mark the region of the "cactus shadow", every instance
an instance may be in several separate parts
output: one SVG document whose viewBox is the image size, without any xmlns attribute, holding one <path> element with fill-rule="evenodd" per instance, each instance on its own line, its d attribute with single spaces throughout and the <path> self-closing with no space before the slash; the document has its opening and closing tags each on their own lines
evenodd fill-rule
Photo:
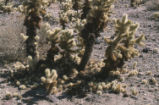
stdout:
<svg viewBox="0 0 159 105">
<path fill-rule="evenodd" d="M 104 82 L 102 81 L 106 82 L 110 82 L 116 79 L 117 79 L 117 77 L 105 76 L 102 75 L 102 73 L 98 73 L 96 74 L 84 76 L 77 77 L 84 82 L 82 82 L 82 83 L 69 89 L 62 94 L 62 95 L 57 98 L 62 99 L 66 98 L 69 99 L 70 99 L 74 97 L 76 98 L 80 98 L 78 99 L 86 97 L 89 93 L 90 94 L 94 93 L 94 91 L 90 91 L 89 88 L 90 86 L 88 85 L 90 81 L 91 82 L 95 82 L 93 83 L 97 82 L 95 83 Z"/>
<path fill-rule="evenodd" d="M 40 87 L 36 88 L 35 88 L 28 91 L 23 94 L 22 97 L 23 97 L 22 102 L 26 104 L 27 105 L 39 104 L 36 102 L 44 100 L 49 101 L 50 101 L 47 97 L 47 95 L 44 88 Z"/>
<path fill-rule="evenodd" d="M 53 103 L 57 103 L 61 100 L 64 99 L 71 100 L 73 98 L 79 98 L 77 99 L 85 98 L 88 94 L 95 93 L 91 91 L 89 91 L 89 85 L 88 87 L 89 82 L 98 82 L 107 81 L 109 82 L 114 80 L 116 78 L 108 77 L 104 77 L 106 78 L 100 77 L 101 75 L 100 73 L 98 74 L 89 75 L 85 76 L 80 76 L 76 78 L 81 80 L 84 81 L 80 84 L 71 88 L 70 88 L 63 92 L 58 94 L 59 95 L 48 95 L 48 94 L 45 89 L 44 87 L 40 86 L 36 88 L 32 89 L 29 90 L 22 94 L 23 100 L 22 98 L 22 102 L 26 104 L 27 105 L 39 104 L 37 103 L 40 101 L 45 101 Z M 96 78 L 94 81 L 93 78 Z"/>
</svg>

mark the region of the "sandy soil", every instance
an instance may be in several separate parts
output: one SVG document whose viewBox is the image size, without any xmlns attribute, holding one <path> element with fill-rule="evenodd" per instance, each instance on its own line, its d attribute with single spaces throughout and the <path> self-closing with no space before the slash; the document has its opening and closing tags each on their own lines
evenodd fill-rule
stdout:
<svg viewBox="0 0 159 105">
<path fill-rule="evenodd" d="M 0 14 L 0 65 L 0 105 L 40 105 L 159 105 L 159 85 L 155 85 L 151 84 L 145 85 L 141 82 L 143 79 L 150 80 L 150 78 L 155 77 L 158 82 L 159 80 L 159 50 L 155 50 L 159 48 L 159 21 L 151 19 L 151 17 L 154 11 L 152 10 L 148 10 L 146 4 L 143 4 L 136 8 L 129 7 L 130 0 L 118 0 L 115 4 L 114 13 L 112 14 L 112 18 L 121 18 L 124 13 L 128 14 L 130 19 L 141 24 L 137 32 L 137 35 L 144 33 L 146 37 L 145 45 L 144 48 L 140 48 L 141 55 L 128 62 L 127 64 L 131 70 L 134 61 L 138 62 L 137 67 L 139 74 L 136 76 L 128 77 L 127 75 L 123 75 L 125 79 L 124 83 L 128 84 L 129 90 L 133 87 L 137 88 L 138 92 L 137 96 L 130 95 L 125 97 L 121 94 L 117 94 L 106 92 L 101 95 L 100 96 L 92 93 L 87 94 L 85 97 L 75 97 L 77 96 L 70 97 L 64 94 L 59 94 L 55 96 L 54 95 L 50 96 L 46 96 L 43 88 L 20 90 L 12 85 L 10 81 L 7 81 L 8 75 L 8 70 L 5 65 L 23 59 L 24 55 L 23 54 L 24 50 L 22 49 L 23 45 L 19 36 L 20 32 L 24 32 L 25 28 L 22 24 L 23 17 L 19 13 L 5 14 Z M 104 52 L 107 45 L 104 42 L 103 36 L 111 36 L 113 33 L 112 24 L 110 23 L 108 27 L 108 31 L 106 33 L 102 33 L 102 35 L 99 39 L 99 43 L 94 46 L 94 50 L 92 56 L 92 58 L 96 59 L 100 59 L 104 57 Z M 12 93 L 17 92 L 22 95 L 22 99 L 12 98 L 6 101 L 5 96 L 6 95 L 5 91 L 9 91 Z M 57 16 L 57 7 L 54 5 L 49 8 L 56 11 L 53 15 Z M 152 72 L 152 75 L 147 75 L 148 70 Z"/>
</svg>

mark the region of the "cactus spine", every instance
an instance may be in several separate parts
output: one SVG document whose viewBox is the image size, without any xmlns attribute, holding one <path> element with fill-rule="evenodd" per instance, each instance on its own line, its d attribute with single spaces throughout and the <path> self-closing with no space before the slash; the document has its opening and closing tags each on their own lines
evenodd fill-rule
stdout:
<svg viewBox="0 0 159 105">
<path fill-rule="evenodd" d="M 41 81 L 45 84 L 47 92 L 49 93 L 47 94 L 54 94 L 58 92 L 57 85 L 57 79 L 58 75 L 56 71 L 57 70 L 52 69 L 54 70 L 46 69 L 45 70 L 45 74 L 46 76 L 45 77 L 41 77 Z"/>
</svg>

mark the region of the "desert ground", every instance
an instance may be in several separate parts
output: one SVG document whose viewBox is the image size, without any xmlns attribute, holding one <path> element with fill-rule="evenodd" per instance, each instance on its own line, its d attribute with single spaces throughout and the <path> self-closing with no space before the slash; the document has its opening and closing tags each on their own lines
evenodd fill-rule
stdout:
<svg viewBox="0 0 159 105">
<path fill-rule="evenodd" d="M 144 34 L 146 38 L 144 47 L 139 47 L 140 55 L 139 57 L 136 57 L 129 61 L 126 64 L 130 70 L 133 68 L 132 66 L 134 62 L 137 62 L 138 75 L 130 77 L 126 75 L 122 75 L 125 79 L 124 83 L 126 83 L 128 87 L 128 91 L 131 91 L 131 88 L 136 88 L 138 92 L 137 96 L 131 95 L 125 96 L 122 94 L 116 94 L 111 92 L 105 91 L 102 95 L 98 95 L 90 92 L 83 97 L 71 96 L 64 94 L 60 93 L 56 95 L 51 95 L 47 96 L 45 92 L 44 88 L 40 88 L 30 89 L 21 90 L 13 85 L 11 81 L 8 80 L 9 76 L 9 70 L 11 69 L 11 65 L 17 61 L 21 61 L 25 59 L 25 47 L 20 37 L 20 33 L 25 32 L 25 27 L 23 26 L 23 22 L 24 16 L 17 12 L 13 12 L 9 14 L 7 13 L 0 13 L 0 105 L 159 105 L 159 45 L 159 15 L 158 18 L 153 17 L 154 12 L 159 12 L 159 10 L 155 10 L 155 6 L 159 6 L 159 0 L 146 0 L 142 2 L 139 6 L 135 7 L 130 7 L 130 0 L 116 0 L 114 9 L 111 18 L 122 18 L 123 14 L 128 14 L 129 19 L 140 24 L 140 26 L 137 31 L 136 35 Z M 92 59 L 100 59 L 104 58 L 104 52 L 107 46 L 104 41 L 105 36 L 109 37 L 109 36 L 113 35 L 114 30 L 112 29 L 113 25 L 110 21 L 107 28 L 108 31 L 104 32 L 98 40 L 94 47 L 94 50 L 92 54 Z M 52 17 L 57 17 L 59 9 L 58 8 L 58 4 L 53 4 L 47 9 L 52 15 Z M 21 98 L 16 98 L 6 99 L 6 90 L 12 93 L 16 92 L 21 95 Z M 147 83 L 149 84 L 143 84 L 142 81 L 144 79 L 149 81 L 151 78 L 155 78 L 158 82 L 155 84 Z M 59 24 L 53 19 L 46 20 L 54 27 Z M 41 50 L 45 49 L 41 41 L 39 51 L 40 49 L 42 56 L 44 52 Z M 7 67 L 10 66 L 10 69 Z"/>
</svg>

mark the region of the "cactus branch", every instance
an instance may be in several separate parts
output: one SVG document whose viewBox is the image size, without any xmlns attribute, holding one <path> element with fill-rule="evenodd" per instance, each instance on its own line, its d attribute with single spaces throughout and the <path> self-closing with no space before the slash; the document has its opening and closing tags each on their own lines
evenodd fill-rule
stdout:
<svg viewBox="0 0 159 105">
<path fill-rule="evenodd" d="M 85 51 L 81 61 L 78 69 L 79 71 L 84 70 L 87 63 L 90 57 L 93 50 L 93 46 L 95 42 L 95 41 L 100 35 L 99 33 L 106 27 L 108 20 L 111 7 L 114 1 L 115 0 L 103 0 L 105 1 L 100 0 L 98 1 L 94 1 L 91 3 L 91 7 L 92 7 L 89 12 L 87 18 L 87 22 L 84 27 L 82 31 L 81 32 L 81 36 L 84 40 L 85 46 Z"/>
</svg>

